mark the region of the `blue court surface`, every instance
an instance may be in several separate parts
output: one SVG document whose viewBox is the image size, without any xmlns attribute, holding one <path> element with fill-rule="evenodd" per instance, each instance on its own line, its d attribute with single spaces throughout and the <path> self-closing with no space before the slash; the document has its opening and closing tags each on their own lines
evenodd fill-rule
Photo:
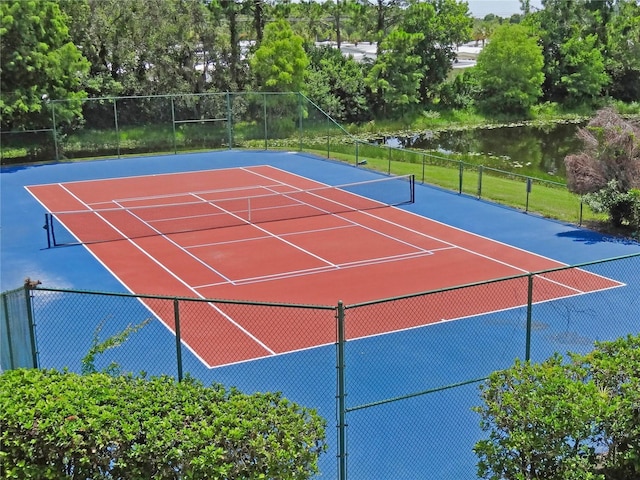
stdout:
<svg viewBox="0 0 640 480">
<path fill-rule="evenodd" d="M 347 414 L 348 478 L 353 479 L 474 479 L 476 458 L 471 449 L 481 435 L 478 416 L 470 409 L 479 403 L 477 383 L 366 408 L 360 406 L 486 376 L 492 369 L 509 367 L 516 357 L 524 357 L 522 309 L 498 312 L 347 342 L 346 361 Z M 19 288 L 27 277 L 40 280 L 44 287 L 109 292 L 127 292 L 126 288 L 83 246 L 47 248 L 43 208 L 24 187 L 30 185 L 249 166 L 270 165 L 332 186 L 379 178 L 379 173 L 299 153 L 231 150 L 225 151 L 8 167 L 1 169 L 1 237 L 0 278 L 2 291 Z M 640 243 L 605 236 L 579 227 L 542 218 L 426 185 L 416 185 L 416 202 L 400 208 L 452 226 L 569 265 L 574 265 L 640 253 Z M 622 283 L 623 287 L 546 303 L 533 320 L 540 328 L 534 332 L 532 359 L 541 360 L 555 352 L 587 351 L 594 342 L 640 332 L 640 278 L 639 257 L 588 268 L 595 273 Z M 218 382 L 247 392 L 277 390 L 295 402 L 317 409 L 327 420 L 328 451 L 320 457 L 321 479 L 338 477 L 336 420 L 336 346 L 327 345 L 284 355 L 217 368 L 207 368 L 194 355 L 184 355 L 184 371 L 208 384 Z M 175 375 L 175 346 L 171 332 L 155 321 L 113 352 L 114 359 L 129 371 Z M 42 367 L 79 369 L 77 359 L 90 343 L 96 324 L 84 328 L 81 319 L 85 313 L 78 311 L 61 320 L 68 330 L 62 332 L 59 325 L 48 330 L 47 319 L 35 317 Z M 57 344 L 58 350 L 45 348 Z"/>
</svg>

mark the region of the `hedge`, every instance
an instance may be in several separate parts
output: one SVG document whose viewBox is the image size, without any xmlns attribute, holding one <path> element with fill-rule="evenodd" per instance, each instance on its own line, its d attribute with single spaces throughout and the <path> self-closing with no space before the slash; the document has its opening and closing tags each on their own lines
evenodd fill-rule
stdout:
<svg viewBox="0 0 640 480">
<path fill-rule="evenodd" d="M 276 393 L 244 394 L 234 389 L 228 390 L 219 385 L 205 386 L 190 377 L 179 383 L 169 377 L 146 378 L 130 376 L 112 376 L 102 373 L 80 375 L 52 370 L 22 370 L 0 373 L 0 469 L 4 479 L 145 479 L 306 479 L 318 472 L 317 459 L 325 449 L 325 421 L 313 410 L 301 407 Z"/>
</svg>

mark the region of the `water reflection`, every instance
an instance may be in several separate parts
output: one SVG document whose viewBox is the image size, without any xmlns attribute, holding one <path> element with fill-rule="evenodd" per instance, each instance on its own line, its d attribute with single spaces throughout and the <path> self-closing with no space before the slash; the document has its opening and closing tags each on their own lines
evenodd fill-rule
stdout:
<svg viewBox="0 0 640 480">
<path fill-rule="evenodd" d="M 510 170 L 527 175 L 545 174 L 565 178 L 564 158 L 568 155 L 580 151 L 582 147 L 581 141 L 575 136 L 580 124 L 563 123 L 543 126 L 520 126 L 443 131 L 434 133 L 430 132 L 409 137 L 387 137 L 379 140 L 380 143 L 395 147 L 437 151 L 445 153 L 458 153 L 484 156 L 476 161 L 488 167 Z"/>
</svg>

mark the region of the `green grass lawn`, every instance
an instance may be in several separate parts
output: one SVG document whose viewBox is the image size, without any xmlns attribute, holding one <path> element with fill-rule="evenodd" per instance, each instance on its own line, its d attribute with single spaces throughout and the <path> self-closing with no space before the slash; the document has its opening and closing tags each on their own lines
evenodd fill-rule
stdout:
<svg viewBox="0 0 640 480">
<path fill-rule="evenodd" d="M 564 185 L 548 181 L 533 179 L 531 183 L 531 191 L 527 194 L 527 178 L 514 175 L 510 178 L 493 175 L 484 170 L 480 178 L 480 168 L 464 164 L 461 181 L 460 170 L 457 162 L 451 162 L 448 166 L 430 164 L 428 158 L 423 162 L 419 156 L 407 156 L 411 161 L 401 161 L 373 156 L 371 149 L 366 156 L 366 163 L 358 167 L 396 175 L 414 174 L 417 182 L 433 185 L 523 210 L 546 217 L 572 223 L 591 221 L 603 221 L 605 217 L 593 213 L 584 205 L 581 218 L 581 204 L 580 197 L 568 191 Z M 356 161 L 355 153 L 330 151 L 330 158 L 354 165 Z M 316 148 L 304 150 L 326 158 L 328 152 Z M 380 155 L 386 155 L 386 149 L 379 147 Z M 365 158 L 359 154 L 358 162 Z"/>
</svg>

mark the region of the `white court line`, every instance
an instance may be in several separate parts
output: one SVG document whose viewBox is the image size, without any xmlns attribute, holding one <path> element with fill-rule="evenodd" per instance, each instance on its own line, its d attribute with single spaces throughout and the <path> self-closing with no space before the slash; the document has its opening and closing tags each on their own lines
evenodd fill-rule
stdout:
<svg viewBox="0 0 640 480">
<path fill-rule="evenodd" d="M 319 267 L 312 269 L 306 269 L 286 272 L 256 277 L 252 277 L 241 279 L 236 279 L 234 285 L 245 285 L 271 281 L 275 280 L 307 276 L 329 271 L 382 264 L 386 263 L 431 256 L 437 250 L 446 250 L 454 247 L 448 247 L 431 251 L 415 252 L 373 259 L 361 260 L 339 264 L 335 267 Z M 200 285 L 193 288 L 202 288 L 223 285 L 227 284 L 221 281 L 220 283 Z"/>
<path fill-rule="evenodd" d="M 440 242 L 456 248 L 471 254 L 511 268 L 522 273 L 530 273 L 528 270 L 487 255 L 469 249 L 448 241 L 424 233 L 410 228 L 406 226 L 380 217 L 370 212 L 363 210 L 357 212 L 377 220 L 385 222 L 396 227 Z M 566 265 L 561 262 L 515 247 L 464 230 L 430 219 L 426 219 L 434 222 L 479 238 L 502 245 L 509 248 L 514 248 L 531 255 L 535 255 L 558 264 L 558 266 Z M 576 291 L 582 293 L 582 291 L 568 285 L 542 277 L 544 280 Z M 307 178 L 301 176 L 291 172 L 285 171 L 276 167 L 271 167 L 284 173 L 308 180 Z M 280 181 L 271 177 L 242 168 L 261 177 L 273 181 Z M 363 227 L 375 232 L 377 230 L 361 225 Z M 345 218 L 339 214 L 334 214 L 340 218 Z M 416 214 L 413 214 L 422 218 L 427 218 Z M 358 222 L 352 222 L 359 226 Z M 348 218 L 344 220 L 350 221 Z M 412 211 L 407 213 L 412 214 Z"/>
<path fill-rule="evenodd" d="M 158 236 L 162 237 L 202 265 L 212 272 L 224 279 L 229 283 L 233 283 L 232 280 L 227 277 L 219 271 L 196 256 L 183 247 L 166 235 L 164 234 L 149 223 L 137 215 L 126 209 L 124 210 L 144 225 L 156 232 Z M 188 218 L 193 218 L 191 217 L 185 217 Z"/>
<path fill-rule="evenodd" d="M 222 211 L 227 213 L 243 221 L 248 225 L 250 225 L 259 230 L 263 232 L 269 236 L 283 242 L 296 249 L 310 256 L 315 258 L 324 263 L 330 266 L 336 266 L 333 263 L 309 251 L 298 246 L 293 243 L 286 240 L 272 233 L 256 224 L 251 223 L 230 211 L 228 211 L 216 205 L 214 205 Z M 196 195 L 193 195 L 197 198 L 200 198 Z"/>
<path fill-rule="evenodd" d="M 123 236 L 123 239 L 130 243 L 137 249 L 160 267 L 190 290 L 200 298 L 205 298 L 200 294 L 190 285 L 185 282 L 143 248 L 131 239 L 127 238 L 121 231 L 102 216 L 97 214 L 102 220 L 119 234 Z M 214 304 L 209 302 L 209 305 L 232 324 L 264 349 L 272 355 L 276 355 L 276 352 L 228 315 Z M 88 205 L 63 185 L 59 184 L 61 188 L 68 192 L 75 199 L 91 211 Z M 98 259 L 101 263 L 103 262 Z"/>
</svg>

